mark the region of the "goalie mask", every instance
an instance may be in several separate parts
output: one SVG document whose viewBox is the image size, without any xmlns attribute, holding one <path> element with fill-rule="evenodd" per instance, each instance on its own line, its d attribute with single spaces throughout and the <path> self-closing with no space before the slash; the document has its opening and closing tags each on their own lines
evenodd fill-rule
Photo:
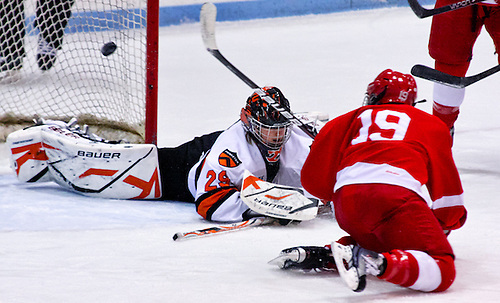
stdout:
<svg viewBox="0 0 500 303">
<path fill-rule="evenodd" d="M 261 143 L 267 148 L 274 150 L 280 149 L 285 142 L 289 139 L 291 132 L 291 122 L 288 120 L 276 109 L 255 92 L 247 100 L 246 106 L 241 111 L 241 120 L 244 124 L 247 130 L 257 141 Z M 263 89 L 267 95 L 279 104 L 279 105 L 287 110 L 290 110 L 289 102 L 278 88 L 274 87 L 264 87 Z"/>
<path fill-rule="evenodd" d="M 417 90 L 416 82 L 412 75 L 408 74 L 404 74 L 390 69 L 386 69 L 376 77 L 374 81 L 368 85 L 363 105 L 375 105 L 392 103 L 401 104 L 407 104 L 413 106 L 416 104 Z"/>
</svg>

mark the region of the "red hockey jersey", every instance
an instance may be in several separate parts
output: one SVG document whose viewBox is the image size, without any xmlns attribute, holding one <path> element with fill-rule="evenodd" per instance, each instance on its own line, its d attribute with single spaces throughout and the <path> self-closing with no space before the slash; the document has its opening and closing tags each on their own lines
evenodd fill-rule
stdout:
<svg viewBox="0 0 500 303">
<path fill-rule="evenodd" d="M 345 185 L 379 183 L 397 185 L 407 188 L 419 194 L 429 205 L 444 229 L 455 229 L 463 226 L 467 214 L 463 201 L 463 191 L 459 175 L 454 162 L 451 149 L 452 143 L 449 131 L 443 122 L 437 118 L 411 106 L 400 104 L 364 106 L 332 120 L 325 125 L 315 139 L 301 173 L 301 181 L 305 189 L 313 195 L 322 199 L 331 201 L 334 191 Z"/>
</svg>

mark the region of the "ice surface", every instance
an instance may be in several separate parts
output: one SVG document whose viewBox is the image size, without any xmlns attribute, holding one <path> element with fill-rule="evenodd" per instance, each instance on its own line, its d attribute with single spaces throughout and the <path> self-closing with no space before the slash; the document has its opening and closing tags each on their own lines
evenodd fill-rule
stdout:
<svg viewBox="0 0 500 303">
<path fill-rule="evenodd" d="M 344 235 L 334 220 L 318 219 L 290 227 L 261 227 L 223 235 L 179 242 L 172 241 L 173 233 L 213 226 L 197 215 L 193 204 L 174 202 L 156 202 L 92 199 L 71 193 L 53 184 L 19 184 L 9 169 L 5 145 L 0 147 L 0 302 L 313 302 L 495 302 L 500 295 L 500 246 L 498 188 L 500 173 L 500 125 L 497 119 L 500 97 L 499 74 L 469 86 L 456 129 L 454 155 L 463 180 L 469 217 L 465 227 L 451 234 L 450 241 L 456 253 L 457 278 L 455 284 L 444 294 L 427 294 L 411 291 L 370 277 L 365 292 L 355 293 L 347 288 L 336 274 L 285 272 L 266 264 L 284 248 L 299 245 L 324 245 Z M 217 39 L 220 50 L 230 61 L 261 86 L 271 84 L 280 87 L 290 101 L 294 111 L 323 111 L 334 117 L 353 109 L 361 104 L 366 86 L 385 67 L 407 72 L 417 63 L 432 66 L 433 62 L 427 54 L 427 42 L 430 20 L 416 18 L 408 7 L 378 10 L 217 24 Z M 251 90 L 205 51 L 201 41 L 199 24 L 162 28 L 160 32 L 160 99 L 159 146 L 174 146 L 201 134 L 225 128 L 238 118 L 239 111 Z M 484 30 L 476 46 L 470 74 L 475 74 L 497 64 L 492 41 Z M 432 99 L 432 83 L 417 78 L 420 98 Z M 432 104 L 428 102 L 418 106 L 429 112 Z"/>
</svg>

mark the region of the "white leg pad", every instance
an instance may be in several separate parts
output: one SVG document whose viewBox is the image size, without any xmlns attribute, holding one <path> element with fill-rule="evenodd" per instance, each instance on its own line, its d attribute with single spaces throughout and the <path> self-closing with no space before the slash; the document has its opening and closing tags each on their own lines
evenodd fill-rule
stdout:
<svg viewBox="0 0 500 303">
<path fill-rule="evenodd" d="M 55 126 L 42 129 L 41 135 L 46 154 L 48 158 L 48 167 L 53 179 L 61 185 L 85 195 L 105 198 L 128 199 L 155 199 L 161 197 L 161 181 L 159 169 L 157 147 L 151 144 L 111 144 L 92 141 L 81 137 L 67 130 Z"/>
<path fill-rule="evenodd" d="M 8 135 L 6 142 L 11 153 L 10 158 L 10 167 L 14 170 L 19 181 L 24 182 L 37 182 L 52 181 L 51 176 L 48 172 L 47 161 L 47 157 L 42 142 L 41 130 L 50 126 L 47 125 L 43 125 L 41 126 L 36 126 L 16 131 Z"/>
</svg>

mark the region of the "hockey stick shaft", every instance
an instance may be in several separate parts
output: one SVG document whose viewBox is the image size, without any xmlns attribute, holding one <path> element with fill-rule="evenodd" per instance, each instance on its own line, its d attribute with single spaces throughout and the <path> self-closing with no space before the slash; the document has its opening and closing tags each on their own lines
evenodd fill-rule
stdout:
<svg viewBox="0 0 500 303">
<path fill-rule="evenodd" d="M 286 109 L 268 95 L 266 93 L 263 89 L 249 78 L 224 57 L 218 49 L 215 38 L 215 27 L 217 10 L 214 4 L 207 2 L 202 7 L 200 13 L 200 21 L 202 29 L 202 38 L 207 51 L 210 53 L 229 70 L 250 87 L 255 90 L 255 92 L 269 104 L 283 115 L 287 119 L 296 125 L 308 135 L 312 138 L 315 138 L 316 133 L 311 130 L 290 111 Z"/>
<path fill-rule="evenodd" d="M 454 3 L 437 8 L 430 9 L 426 9 L 416 0 L 408 0 L 409 5 L 418 18 L 424 18 L 436 15 L 466 7 L 485 1 L 486 0 L 465 0 Z"/>
<path fill-rule="evenodd" d="M 222 55 L 218 49 L 207 49 L 210 53 L 239 78 L 244 82 L 250 87 L 253 89 L 260 89 L 260 87 L 239 70 Z"/>
<path fill-rule="evenodd" d="M 466 77 L 453 76 L 423 65 L 414 65 L 411 70 L 411 74 L 418 77 L 445 85 L 457 88 L 463 88 L 481 80 L 500 71 L 500 65 L 491 68 L 478 74 Z"/>
<path fill-rule="evenodd" d="M 186 232 L 179 232 L 173 235 L 173 240 L 175 241 L 198 238 L 224 233 L 246 229 L 252 227 L 267 225 L 275 222 L 277 220 L 272 218 L 266 217 L 257 217 L 248 220 L 232 224 L 215 226 L 208 228 Z"/>
</svg>

